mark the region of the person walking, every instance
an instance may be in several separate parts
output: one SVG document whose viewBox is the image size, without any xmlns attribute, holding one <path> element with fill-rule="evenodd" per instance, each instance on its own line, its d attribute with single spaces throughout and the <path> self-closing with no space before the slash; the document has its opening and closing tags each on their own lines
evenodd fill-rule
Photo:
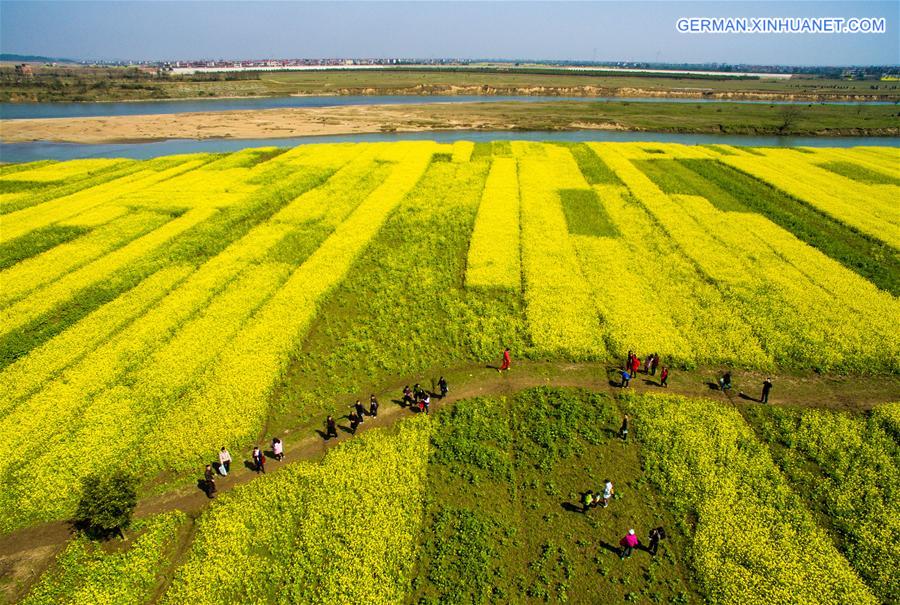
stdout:
<svg viewBox="0 0 900 605">
<path fill-rule="evenodd" d="M 649 368 L 651 376 L 655 376 L 656 372 L 659 362 L 659 356 L 657 353 L 653 353 L 650 359 L 650 364 Z"/>
<path fill-rule="evenodd" d="M 415 403 L 415 399 L 414 394 L 411 388 L 407 384 L 403 390 L 403 394 L 402 399 L 404 406 L 410 406 Z"/>
<path fill-rule="evenodd" d="M 364 423 L 365 409 L 363 405 L 360 401 L 359 398 L 354 405 L 355 410 L 358 420 L 359 424 Z"/>
<path fill-rule="evenodd" d="M 498 373 L 502 373 L 502 371 L 510 369 L 511 363 L 510 350 L 507 346 L 504 350 L 502 358 L 502 362 L 500 368 L 498 369 Z"/>
<path fill-rule="evenodd" d="M 325 421 L 326 429 L 326 435 L 325 439 L 328 440 L 333 437 L 336 438 L 338 437 L 336 423 L 333 416 L 329 415 Z"/>
<path fill-rule="evenodd" d="M 762 390 L 762 394 L 760 400 L 761 403 L 768 403 L 769 394 L 773 385 L 771 378 L 767 377 L 763 383 Z"/>
<path fill-rule="evenodd" d="M 375 394 L 371 394 L 370 398 L 369 409 L 369 415 L 376 419 L 379 406 L 378 402 L 376 398 Z"/>
<path fill-rule="evenodd" d="M 594 499 L 592 490 L 588 490 L 582 497 L 582 511 L 585 515 L 588 512 L 589 508 L 593 506 Z"/>
<path fill-rule="evenodd" d="M 604 479 L 604 488 L 602 496 L 602 507 L 604 508 L 608 507 L 609 501 L 615 492 L 612 482 L 608 479 Z"/>
<path fill-rule="evenodd" d="M 619 386 L 621 388 L 625 388 L 629 386 L 631 378 L 631 375 L 629 371 L 625 370 L 620 372 L 621 376 L 621 382 Z"/>
<path fill-rule="evenodd" d="M 627 441 L 627 439 L 629 428 L 629 417 L 626 413 L 623 418 L 622 424 L 619 433 L 620 437 L 623 441 Z"/>
<path fill-rule="evenodd" d="M 669 375 L 669 370 L 667 366 L 663 366 L 661 371 L 660 378 L 660 386 L 667 388 L 668 384 L 667 383 Z"/>
<path fill-rule="evenodd" d="M 352 434 L 355 434 L 360 422 L 359 418 L 355 412 L 351 411 L 348 415 L 348 419 L 350 424 L 350 429 Z"/>
<path fill-rule="evenodd" d="M 636 377 L 639 371 L 641 364 L 641 360 L 635 354 L 632 359 L 631 376 Z"/>
<path fill-rule="evenodd" d="M 421 403 L 422 403 L 422 409 L 427 416 L 429 414 L 430 398 L 429 393 L 425 393 Z"/>
<path fill-rule="evenodd" d="M 252 454 L 252 460 L 254 467 L 254 469 L 258 474 L 261 473 L 265 474 L 265 456 L 259 447 L 254 447 Z"/>
<path fill-rule="evenodd" d="M 639 541 L 635 534 L 634 529 L 629 529 L 627 534 L 620 541 L 620 546 L 622 546 L 622 550 L 620 552 L 620 559 L 624 559 L 630 557 L 632 554 L 634 549 L 639 545 Z"/>
<path fill-rule="evenodd" d="M 651 530 L 649 534 L 649 539 L 648 550 L 654 557 L 657 553 L 658 545 L 661 539 L 665 539 L 666 535 L 665 531 L 663 527 L 658 527 Z"/>
<path fill-rule="evenodd" d="M 215 497 L 216 492 L 215 475 L 211 465 L 207 464 L 205 469 L 204 478 L 205 478 L 204 485 L 204 489 L 206 493 L 207 497 L 211 499 Z"/>
<path fill-rule="evenodd" d="M 448 384 L 445 378 L 442 375 L 439 379 L 438 383 L 440 394 L 441 399 L 445 398 L 449 390 Z"/>
<path fill-rule="evenodd" d="M 629 371 L 630 372 L 632 368 L 633 362 L 635 355 L 633 351 L 629 349 L 628 353 L 627 358 L 625 365 L 625 370 Z"/>
<path fill-rule="evenodd" d="M 232 457 L 224 445 L 220 451 L 218 456 L 219 460 L 219 472 L 223 477 L 228 475 L 230 471 L 230 466 L 232 459 Z"/>
<path fill-rule="evenodd" d="M 719 380 L 720 390 L 724 392 L 732 388 L 732 379 L 730 371 L 726 371 L 723 375 Z"/>
<path fill-rule="evenodd" d="M 272 450 L 274 457 L 278 461 L 282 461 L 284 456 L 283 449 L 283 442 L 278 438 L 276 437 L 272 439 Z"/>
</svg>

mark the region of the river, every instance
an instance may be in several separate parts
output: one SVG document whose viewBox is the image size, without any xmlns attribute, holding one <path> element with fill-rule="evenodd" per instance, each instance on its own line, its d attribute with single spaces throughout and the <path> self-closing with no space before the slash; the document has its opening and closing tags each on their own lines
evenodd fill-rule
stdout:
<svg viewBox="0 0 900 605">
<path fill-rule="evenodd" d="M 302 144 L 352 142 L 386 142 L 410 140 L 434 140 L 439 142 L 509 140 L 552 141 L 660 142 L 693 145 L 706 145 L 713 144 L 768 147 L 795 147 L 800 146 L 821 147 L 885 146 L 900 147 L 900 137 L 793 137 L 662 133 L 596 130 L 554 131 L 430 131 L 406 133 L 382 133 L 267 139 L 182 139 L 137 143 L 95 144 L 65 143 L 39 141 L 23 143 L 0 143 L 0 162 L 24 162 L 48 159 L 57 160 L 104 157 L 120 157 L 138 159 L 147 159 L 165 155 L 202 152 L 229 152 L 248 148 L 272 146 L 291 147 Z"/>
<path fill-rule="evenodd" d="M 311 107 L 328 107 L 352 105 L 386 105 L 489 102 L 542 102 L 565 101 L 592 102 L 674 103 L 730 103 L 776 105 L 810 105 L 819 104 L 842 105 L 894 105 L 896 102 L 868 102 L 864 103 L 842 102 L 815 103 L 809 102 L 700 99 L 643 97 L 639 98 L 609 97 L 507 96 L 311 96 L 174 100 L 127 102 L 51 103 L 0 103 L 0 119 L 71 118 L 206 112 Z"/>
</svg>

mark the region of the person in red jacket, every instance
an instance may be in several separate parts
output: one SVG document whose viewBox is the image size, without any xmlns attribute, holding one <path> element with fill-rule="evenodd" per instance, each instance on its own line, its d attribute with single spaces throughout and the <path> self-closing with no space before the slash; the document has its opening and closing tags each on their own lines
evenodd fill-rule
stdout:
<svg viewBox="0 0 900 605">
<path fill-rule="evenodd" d="M 620 560 L 631 556 L 634 549 L 639 545 L 639 541 L 635 534 L 634 529 L 629 529 L 628 534 L 619 541 L 622 548 L 620 552 Z"/>
<path fill-rule="evenodd" d="M 633 377 L 636 377 L 641 364 L 641 360 L 635 355 L 632 360 L 632 364 L 631 373 Z"/>
<path fill-rule="evenodd" d="M 668 366 L 663 366 L 660 377 L 660 387 L 666 387 L 668 386 L 667 382 L 669 374 Z"/>
<path fill-rule="evenodd" d="M 498 370 L 498 374 L 505 370 L 509 370 L 511 363 L 510 354 L 510 350 L 507 346 L 503 353 L 502 364 Z"/>
</svg>

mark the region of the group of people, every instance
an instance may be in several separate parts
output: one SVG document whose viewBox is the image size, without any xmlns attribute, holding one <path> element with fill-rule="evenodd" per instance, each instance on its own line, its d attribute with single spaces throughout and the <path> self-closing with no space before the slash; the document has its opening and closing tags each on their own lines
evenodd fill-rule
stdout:
<svg viewBox="0 0 900 605">
<path fill-rule="evenodd" d="M 582 495 L 582 513 L 587 514 L 590 509 L 598 507 L 607 508 L 615 493 L 614 486 L 610 479 L 605 479 L 602 491 L 595 492 L 590 489 Z M 619 557 L 623 559 L 630 557 L 634 549 L 640 547 L 640 542 L 634 530 L 630 528 L 628 532 L 620 541 Z M 657 553 L 659 542 L 667 536 L 663 527 L 656 527 L 649 532 L 648 539 L 648 545 L 645 550 L 655 556 Z"/>
<path fill-rule="evenodd" d="M 365 406 L 359 399 L 351 406 L 351 410 L 347 416 L 350 426 L 351 433 L 355 434 L 358 428 L 365 420 L 366 416 L 376 418 L 378 413 L 379 403 L 375 395 L 371 393 L 368 410 Z M 338 437 L 337 428 L 337 423 L 332 415 L 328 415 L 325 421 L 326 432 L 324 437 L 326 441 Z"/>
<path fill-rule="evenodd" d="M 620 388 L 625 388 L 629 386 L 632 379 L 636 377 L 643 366 L 643 372 L 649 376 L 655 376 L 658 368 L 660 367 L 660 356 L 656 353 L 651 354 L 646 360 L 642 361 L 633 351 L 629 350 L 623 369 L 619 371 L 621 378 Z M 662 365 L 658 386 L 668 388 L 669 367 Z"/>
<path fill-rule="evenodd" d="M 214 498 L 217 492 L 216 479 L 217 474 L 222 477 L 227 477 L 231 470 L 232 456 L 224 445 L 218 454 L 218 466 L 215 470 L 212 464 L 207 464 L 204 472 L 203 489 L 209 499 Z M 255 446 L 251 452 L 250 465 L 257 474 L 265 474 L 266 455 L 259 446 Z M 271 444 L 271 454 L 278 461 L 282 461 L 284 457 L 284 443 L 279 437 L 273 437 Z"/>
<path fill-rule="evenodd" d="M 605 479 L 602 492 L 595 493 L 590 489 L 583 495 L 582 504 L 582 512 L 586 514 L 590 508 L 594 508 L 600 506 L 607 509 L 610 500 L 615 493 L 613 484 L 609 479 Z"/>
<path fill-rule="evenodd" d="M 417 383 L 411 388 L 407 384 L 402 391 L 401 405 L 425 414 L 429 414 L 430 410 L 431 396 L 434 395 L 441 399 L 445 398 L 449 391 L 449 384 L 442 375 L 437 382 L 438 393 L 433 393 L 428 391 L 423 388 Z"/>
<path fill-rule="evenodd" d="M 401 401 L 401 405 L 426 414 L 430 413 L 431 396 L 435 395 L 442 399 L 449 393 L 449 384 L 442 375 L 437 382 L 438 393 L 432 393 L 423 388 L 417 382 L 411 389 L 408 384 L 403 388 Z M 346 417 L 349 423 L 349 433 L 355 434 L 360 425 L 364 423 L 367 417 L 377 418 L 379 407 L 379 403 L 375 394 L 370 394 L 368 408 L 359 400 L 350 406 L 351 410 Z M 329 414 L 325 421 L 325 432 L 324 437 L 325 441 L 338 437 L 337 422 L 333 416 Z"/>
<path fill-rule="evenodd" d="M 621 539 L 619 544 L 621 548 L 619 552 L 620 559 L 630 558 L 635 548 L 640 548 L 640 542 L 634 529 L 629 529 L 627 534 Z M 648 539 L 648 546 L 644 549 L 654 556 L 657 554 L 659 542 L 667 536 L 663 527 L 656 527 L 649 532 Z"/>
</svg>

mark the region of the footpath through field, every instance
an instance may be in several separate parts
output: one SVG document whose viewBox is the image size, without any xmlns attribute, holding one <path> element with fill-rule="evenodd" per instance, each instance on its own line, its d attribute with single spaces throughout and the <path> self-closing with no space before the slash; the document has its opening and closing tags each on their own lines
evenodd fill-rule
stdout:
<svg viewBox="0 0 900 605">
<path fill-rule="evenodd" d="M 876 377 L 766 374 L 758 371 L 734 371 L 733 390 L 724 394 L 716 388 L 717 369 L 699 369 L 690 371 L 673 370 L 667 390 L 659 386 L 659 374 L 652 376 L 641 373 L 633 379 L 627 391 L 642 393 L 663 392 L 693 397 L 705 397 L 731 405 L 751 404 L 758 401 L 763 380 L 770 375 L 774 384 L 769 404 L 824 408 L 863 412 L 879 404 L 900 399 L 900 377 Z M 607 364 L 593 363 L 515 361 L 510 371 L 499 376 L 495 366 L 469 364 L 443 372 L 450 385 L 450 392 L 444 400 L 434 397 L 431 407 L 435 410 L 459 400 L 491 395 L 511 395 L 521 390 L 535 386 L 576 387 L 612 394 L 620 394 L 618 368 Z M 35 581 L 71 536 L 70 522 L 58 521 L 22 529 L 0 537 L 0 571 L 6 580 L 17 579 L 20 586 Z M 320 459 L 328 449 L 351 438 L 347 421 L 338 417 L 339 437 L 325 442 L 320 423 L 299 425 L 279 434 L 286 443 L 284 462 L 278 462 L 268 455 L 267 472 L 272 474 L 291 462 Z M 139 517 L 180 509 L 196 518 L 211 502 L 195 482 L 141 500 L 135 513 Z M 422 383 L 423 388 L 434 390 L 439 370 L 433 375 L 413 376 L 404 381 L 384 385 L 376 394 L 381 404 L 377 418 L 367 418 L 358 431 L 387 426 L 414 412 L 399 405 L 404 384 Z M 218 496 L 257 477 L 248 462 L 250 445 L 245 452 L 231 451 L 235 459 L 229 477 L 217 477 Z M 272 435 L 264 435 L 259 441 L 267 445 Z M 367 394 L 359 393 L 358 397 L 367 404 Z M 202 476 L 203 469 L 198 467 L 195 480 Z M 350 405 L 356 397 L 347 396 L 346 404 Z M 216 457 L 217 451 L 210 451 L 210 462 Z"/>
</svg>

